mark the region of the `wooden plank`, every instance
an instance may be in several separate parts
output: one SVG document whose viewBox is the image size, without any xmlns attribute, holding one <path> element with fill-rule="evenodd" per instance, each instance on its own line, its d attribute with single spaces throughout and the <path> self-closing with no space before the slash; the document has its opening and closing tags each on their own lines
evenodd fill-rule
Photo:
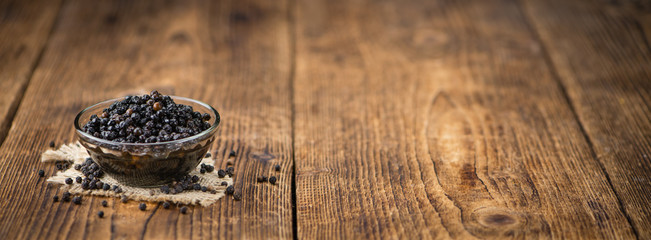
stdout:
<svg viewBox="0 0 651 240">
<path fill-rule="evenodd" d="M 3 141 L 9 129 L 16 110 L 22 98 L 23 94 L 33 70 L 48 38 L 49 33 L 52 28 L 60 6 L 60 0 L 48 1 L 39 0 L 29 1 L 11 0 L 13 1 L 0 1 L 0 88 L 2 92 L 0 96 L 0 145 Z"/>
<path fill-rule="evenodd" d="M 67 1 L 62 10 L 60 22 L 26 92 L 24 101 L 17 113 L 16 122 L 0 152 L 0 236 L 9 239 L 57 238 L 65 239 L 146 238 L 150 239 L 231 238 L 292 238 L 291 183 L 292 156 L 291 143 L 290 44 L 286 4 L 266 1 L 74 1 Z M 155 88 L 163 93 L 190 97 L 205 101 L 222 113 L 222 125 L 213 152 L 219 156 L 218 167 L 224 168 L 231 149 L 238 153 L 234 159 L 236 190 L 244 196 L 240 202 L 225 198 L 208 208 L 190 208 L 189 214 L 181 215 L 176 207 L 169 211 L 150 203 L 147 211 L 138 211 L 136 201 L 125 204 L 109 198 L 109 208 L 102 208 L 99 203 L 105 199 L 86 197 L 81 207 L 65 203 L 52 203 L 51 196 L 62 193 L 36 176 L 37 169 L 45 169 L 48 176 L 53 173 L 54 166 L 39 163 L 39 156 L 50 140 L 73 139 L 72 119 L 85 106 L 104 99 L 147 92 Z M 252 183 L 259 174 L 279 176 L 277 185 Z M 270 169 L 276 164 L 282 164 L 282 172 L 276 173 Z M 105 210 L 106 216 L 101 220 L 95 215 L 98 210 Z"/>
<path fill-rule="evenodd" d="M 554 67 L 560 80 L 563 84 L 597 157 L 607 174 L 626 213 L 641 239 L 651 239 L 651 156 L 651 107 L 651 50 L 647 36 L 651 33 L 651 18 L 644 6 L 637 6 L 628 1 L 595 2 L 591 1 L 524 1 L 524 8 L 540 36 L 541 41 L 549 53 L 549 60 Z"/>
<path fill-rule="evenodd" d="M 598 161 L 594 156 L 568 103 L 545 61 L 541 46 L 527 24 L 517 2 L 505 0 L 449 1 L 299 1 L 296 12 L 296 77 L 294 82 L 297 225 L 298 237 L 307 239 L 320 238 L 479 238 L 633 238 L 634 234 Z"/>
</svg>

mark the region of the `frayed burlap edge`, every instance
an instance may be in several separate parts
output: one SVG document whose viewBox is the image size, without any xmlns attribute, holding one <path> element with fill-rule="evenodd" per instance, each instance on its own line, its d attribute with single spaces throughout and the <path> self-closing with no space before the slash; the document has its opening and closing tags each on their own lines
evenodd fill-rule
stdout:
<svg viewBox="0 0 651 240">
<path fill-rule="evenodd" d="M 119 185 L 123 191 L 122 193 L 116 193 L 111 190 L 86 190 L 82 189 L 80 184 L 74 183 L 71 185 L 65 184 L 65 179 L 70 178 L 74 179 L 78 176 L 83 177 L 83 173 L 71 167 L 63 171 L 57 171 L 55 175 L 47 179 L 48 182 L 64 185 L 61 187 L 75 195 L 90 195 L 110 197 L 118 197 L 125 196 L 131 200 L 157 202 L 162 202 L 166 201 L 179 204 L 183 204 L 209 206 L 225 195 L 224 192 L 227 187 L 220 184 L 225 181 L 228 185 L 232 185 L 232 178 L 227 176 L 223 178 L 219 178 L 216 170 L 210 173 L 200 174 L 198 167 L 189 174 L 193 175 L 197 175 L 200 179 L 198 183 L 202 185 L 217 191 L 215 194 L 208 192 L 196 191 L 187 191 L 177 194 L 164 194 L 157 188 L 141 188 L 128 186 L 120 184 L 114 179 L 106 174 L 100 180 L 111 185 Z M 63 145 L 57 150 L 48 150 L 43 153 L 41 157 L 42 162 L 70 161 L 74 164 L 82 164 L 89 156 L 85 148 L 77 142 Z M 210 158 L 204 158 L 201 163 L 210 164 L 214 164 L 214 159 Z"/>
</svg>

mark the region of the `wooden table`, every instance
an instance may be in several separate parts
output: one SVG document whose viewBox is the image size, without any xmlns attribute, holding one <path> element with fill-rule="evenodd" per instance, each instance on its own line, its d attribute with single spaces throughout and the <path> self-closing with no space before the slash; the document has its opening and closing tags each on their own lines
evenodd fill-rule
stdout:
<svg viewBox="0 0 651 240">
<path fill-rule="evenodd" d="M 0 236 L 4 239 L 133 239 L 295 238 L 310 239 L 401 238 L 405 239 L 456 238 L 554 238 L 651 239 L 651 45 L 651 3 L 644 1 L 537 0 L 397 1 L 338 0 L 152 1 L 12 0 L 0 2 Z M 221 111 L 223 120 L 213 152 L 220 168 L 231 150 L 237 151 L 235 185 L 244 198 L 239 202 L 224 198 L 208 208 L 193 207 L 187 215 L 157 206 L 140 212 L 135 202 L 124 204 L 109 198 L 110 209 L 99 206 L 103 198 L 86 198 L 81 206 L 51 201 L 61 191 L 37 176 L 39 168 L 51 176 L 55 167 L 38 161 L 52 139 L 57 145 L 74 140 L 73 118 L 83 107 L 106 99 L 153 90 L 204 100 Z M 255 184 L 257 175 L 269 175 L 276 164 L 282 165 L 278 185 Z M 107 213 L 102 220 L 95 215 L 101 208 Z"/>
</svg>

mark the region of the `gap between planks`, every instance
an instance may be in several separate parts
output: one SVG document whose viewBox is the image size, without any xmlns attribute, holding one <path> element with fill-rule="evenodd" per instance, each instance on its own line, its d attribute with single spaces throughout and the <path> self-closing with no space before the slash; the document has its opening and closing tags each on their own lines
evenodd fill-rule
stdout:
<svg viewBox="0 0 651 240">
<path fill-rule="evenodd" d="M 297 200 L 296 170 L 295 151 L 295 116 L 296 112 L 295 107 L 295 90 L 294 85 L 296 69 L 296 38 L 297 34 L 296 20 L 296 15 L 295 13 L 297 6 L 296 0 L 288 0 L 287 5 L 287 18 L 289 26 L 288 27 L 290 55 L 290 63 L 289 82 L 288 80 L 289 87 L 291 106 L 290 126 L 291 130 L 291 148 L 292 156 L 291 154 L 292 164 L 291 189 L 291 198 L 292 220 L 292 234 L 294 240 L 298 239 L 298 229 L 297 208 L 296 204 Z"/>
</svg>

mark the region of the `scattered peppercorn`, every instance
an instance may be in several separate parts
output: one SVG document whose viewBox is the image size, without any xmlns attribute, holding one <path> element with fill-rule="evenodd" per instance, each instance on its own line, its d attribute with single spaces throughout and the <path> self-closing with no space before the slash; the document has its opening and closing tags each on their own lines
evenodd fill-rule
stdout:
<svg viewBox="0 0 651 240">
<path fill-rule="evenodd" d="M 185 206 L 184 206 L 180 208 L 180 212 L 183 214 L 186 214 L 188 210 L 189 209 Z"/>
<path fill-rule="evenodd" d="M 57 161 L 56 160 L 55 165 L 57 169 L 57 170 L 62 171 L 67 170 L 70 166 L 71 163 L 68 161 Z"/>
<path fill-rule="evenodd" d="M 111 186 L 111 185 L 106 183 L 104 184 L 103 185 L 102 189 L 106 191 L 110 190 Z"/>
<path fill-rule="evenodd" d="M 233 199 L 237 201 L 240 201 L 241 199 L 241 194 L 238 192 L 233 194 Z"/>
<path fill-rule="evenodd" d="M 67 202 L 71 201 L 70 200 L 71 194 L 68 192 L 64 192 L 62 195 L 62 201 Z"/>
<path fill-rule="evenodd" d="M 223 181 L 222 183 L 221 181 L 221 186 L 226 186 L 229 184 L 225 181 Z"/>
<path fill-rule="evenodd" d="M 97 214 L 99 218 L 103 218 L 104 216 L 104 212 L 100 210 L 100 212 L 99 210 Z"/>
<path fill-rule="evenodd" d="M 236 152 L 233 150 L 231 150 L 229 154 L 229 157 L 235 157 L 236 156 Z"/>
<path fill-rule="evenodd" d="M 39 177 L 44 177 L 45 172 L 43 171 L 45 170 L 39 170 L 38 173 Z"/>
<path fill-rule="evenodd" d="M 55 146 L 55 142 L 54 141 L 50 141 L 49 146 L 49 147 L 54 148 Z"/>
<path fill-rule="evenodd" d="M 258 176 L 257 178 L 257 182 L 262 183 L 262 182 L 266 182 L 267 181 L 267 177 L 265 176 Z"/>
<path fill-rule="evenodd" d="M 196 190 L 201 190 L 201 185 L 199 184 L 193 184 L 193 189 Z"/>
<path fill-rule="evenodd" d="M 73 182 L 72 178 L 66 178 L 65 181 L 66 184 L 72 184 Z"/>
<path fill-rule="evenodd" d="M 228 194 L 231 195 L 231 194 L 235 193 L 233 192 L 235 191 L 233 186 L 231 185 L 227 187 L 225 191 L 227 195 Z"/>
<path fill-rule="evenodd" d="M 59 201 L 59 197 L 56 195 L 54 196 L 53 197 L 53 202 L 58 202 Z"/>
<path fill-rule="evenodd" d="M 165 185 L 161 187 L 160 188 L 161 192 L 167 194 L 171 193 L 170 192 L 170 187 L 166 185 Z"/>
<path fill-rule="evenodd" d="M 101 203 L 101 204 L 103 207 L 107 207 L 108 206 L 108 202 L 105 200 L 104 199 Z"/>
<path fill-rule="evenodd" d="M 145 203 L 141 203 L 139 204 L 139 208 L 141 211 L 145 211 L 147 206 L 146 205 Z"/>
<path fill-rule="evenodd" d="M 128 202 L 128 198 L 124 195 L 122 195 L 121 200 L 122 203 L 127 203 Z"/>
<path fill-rule="evenodd" d="M 99 138 L 117 142 L 136 143 L 145 143 L 164 142 L 176 140 L 189 137 L 210 128 L 211 124 L 206 120 L 205 114 L 194 111 L 191 106 L 180 104 L 176 104 L 170 96 L 165 96 L 154 90 L 149 95 L 133 96 L 127 96 L 122 100 L 115 102 L 105 109 L 103 109 L 103 114 L 90 116 L 90 120 L 83 126 L 82 130 L 87 133 Z"/>
<path fill-rule="evenodd" d="M 201 190 L 203 192 L 205 192 L 209 189 L 207 187 L 203 186 L 202 185 Z"/>
<path fill-rule="evenodd" d="M 195 183 L 199 181 L 199 177 L 195 175 L 194 174 L 191 178 L 191 180 L 194 184 Z"/>
<path fill-rule="evenodd" d="M 77 183 L 81 183 L 82 181 L 82 177 L 78 176 L 79 177 L 75 177 L 77 178 L 75 179 Z"/>
<path fill-rule="evenodd" d="M 268 179 L 271 184 L 275 184 L 277 180 L 278 179 L 274 176 L 270 176 L 272 177 L 268 177 L 270 178 Z"/>
<path fill-rule="evenodd" d="M 82 198 L 81 196 L 75 196 L 77 197 L 73 197 L 72 200 L 73 203 L 78 205 L 81 204 Z"/>
<path fill-rule="evenodd" d="M 206 153 L 205 156 L 205 158 L 210 158 L 212 156 L 211 153 Z"/>
<path fill-rule="evenodd" d="M 232 176 L 234 173 L 234 168 L 232 167 L 227 167 L 226 170 L 227 174 L 232 177 Z"/>
<path fill-rule="evenodd" d="M 275 171 L 280 171 L 281 170 L 281 166 L 279 165 L 275 165 L 274 169 L 275 167 Z"/>
<path fill-rule="evenodd" d="M 162 205 L 164 209 L 169 209 L 170 208 L 170 204 L 168 202 L 164 202 Z"/>
<path fill-rule="evenodd" d="M 218 173 L 218 177 L 220 178 L 224 178 L 226 175 L 227 174 L 226 171 L 225 171 L 221 169 L 219 169 L 217 173 Z"/>
</svg>

